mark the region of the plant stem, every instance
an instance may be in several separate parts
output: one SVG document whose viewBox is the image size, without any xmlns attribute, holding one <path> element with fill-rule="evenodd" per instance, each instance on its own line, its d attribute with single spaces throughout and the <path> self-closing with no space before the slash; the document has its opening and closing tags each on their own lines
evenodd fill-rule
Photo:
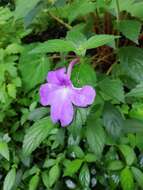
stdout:
<svg viewBox="0 0 143 190">
<path fill-rule="evenodd" d="M 72 26 L 66 23 L 61 19 L 49 12 L 49 15 L 58 22 L 63 25 L 69 30 L 72 29 Z"/>
</svg>

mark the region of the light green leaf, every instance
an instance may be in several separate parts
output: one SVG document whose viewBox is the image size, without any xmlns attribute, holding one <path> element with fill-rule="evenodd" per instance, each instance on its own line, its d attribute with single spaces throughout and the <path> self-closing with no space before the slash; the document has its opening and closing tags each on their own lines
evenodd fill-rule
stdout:
<svg viewBox="0 0 143 190">
<path fill-rule="evenodd" d="M 129 147 L 131 146 L 125 145 L 119 145 L 119 148 L 123 155 L 126 161 L 127 165 L 130 165 L 128 166 L 132 165 L 136 158 L 136 156 L 134 152 L 133 148 Z"/>
<path fill-rule="evenodd" d="M 95 153 L 95 155 L 100 157 L 104 147 L 106 137 L 105 134 L 104 130 L 99 120 L 95 121 L 97 120 L 91 122 L 90 120 L 90 123 L 87 123 L 86 134 L 87 141 L 89 145 L 91 151 Z"/>
<path fill-rule="evenodd" d="M 1 141 L 0 144 L 0 154 L 5 158 L 8 160 L 9 160 L 9 151 L 7 143 L 3 141 Z"/>
<path fill-rule="evenodd" d="M 28 46 L 25 50 L 21 56 L 20 61 L 20 65 L 19 67 L 21 72 L 23 84 L 25 89 L 27 90 L 31 90 L 33 88 L 38 84 L 43 83 L 46 78 L 48 72 L 50 68 L 50 62 L 46 55 L 37 55 L 33 54 L 29 55 L 28 52 L 29 51 L 32 49 L 32 46 Z M 27 73 L 27 69 L 28 67 L 28 71 Z"/>
<path fill-rule="evenodd" d="M 27 0 L 22 1 L 24 0 L 19 0 L 17 1 L 16 2 L 16 7 L 14 15 L 16 20 L 22 18 L 23 18 L 31 11 L 33 11 L 31 10 L 35 8 L 34 7 L 42 0 L 29 0 L 31 1 Z"/>
<path fill-rule="evenodd" d="M 93 36 L 87 40 L 88 41 L 83 44 L 83 46 L 82 44 L 83 48 L 88 49 L 96 48 L 103 45 L 107 44 L 114 41 L 115 39 L 120 38 L 118 36 L 108 35 L 104 34 L 106 35 L 102 34 L 104 35 L 97 35 Z"/>
<path fill-rule="evenodd" d="M 124 165 L 122 161 L 118 160 L 114 160 L 110 162 L 107 167 L 109 171 L 110 170 L 112 171 L 121 170 L 124 166 Z"/>
<path fill-rule="evenodd" d="M 15 182 L 16 176 L 16 169 L 14 168 L 12 168 L 8 173 L 5 178 L 4 181 L 3 190 L 11 190 Z"/>
<path fill-rule="evenodd" d="M 10 97 L 15 98 L 16 98 L 16 86 L 13 84 L 8 84 L 7 86 L 8 94 Z"/>
<path fill-rule="evenodd" d="M 138 184 L 142 189 L 143 186 L 143 172 L 139 169 L 135 167 L 131 167 L 131 169 L 133 173 L 134 177 Z"/>
<path fill-rule="evenodd" d="M 75 48 L 72 42 L 67 40 L 57 39 L 52 39 L 54 40 L 49 40 L 43 43 L 39 43 L 30 53 L 30 54 L 41 53 L 46 53 L 61 52 L 67 52 L 74 51 L 75 49 Z"/>
<path fill-rule="evenodd" d="M 57 164 L 51 168 L 49 172 L 49 185 L 51 188 L 54 184 L 54 182 L 55 184 L 58 179 L 60 175 L 60 168 L 58 164 Z"/>
<path fill-rule="evenodd" d="M 31 154 L 31 152 L 35 150 L 45 138 L 46 138 L 53 127 L 53 125 L 49 117 L 45 117 L 47 118 L 44 118 L 34 123 L 26 132 L 26 134 L 24 138 L 23 145 L 23 153 L 25 156 Z"/>
<path fill-rule="evenodd" d="M 121 171 L 121 177 L 120 175 L 121 179 L 121 185 L 123 190 L 134 190 L 134 184 L 133 177 L 132 173 L 128 167 L 127 167 Z"/>
<path fill-rule="evenodd" d="M 141 22 L 134 20 L 122 20 L 116 24 L 118 25 L 116 26 L 119 31 L 125 36 L 129 39 L 135 42 L 136 43 L 138 43 L 138 40 L 141 28 Z"/>
<path fill-rule="evenodd" d="M 39 175 L 35 174 L 37 175 L 34 175 L 31 179 L 29 183 L 29 190 L 36 190 L 38 188 L 39 180 Z"/>
<path fill-rule="evenodd" d="M 70 162 L 69 163 L 66 167 L 64 172 L 64 176 L 71 176 L 77 172 L 80 168 L 82 163 L 83 163 L 83 160 L 79 159 L 75 159 L 77 160 L 74 160 Z"/>
<path fill-rule="evenodd" d="M 88 64 L 84 62 L 86 61 L 84 61 L 80 63 L 80 65 L 75 66 L 75 67 L 72 73 L 72 80 L 74 84 L 78 87 L 81 87 L 85 85 L 90 85 L 95 86 L 96 84 L 96 74 L 93 68 Z"/>
<path fill-rule="evenodd" d="M 102 93 L 108 96 L 112 99 L 120 102 L 124 102 L 124 91 L 122 83 L 119 79 L 112 79 L 106 78 L 102 80 L 98 83 L 98 85 Z"/>
</svg>

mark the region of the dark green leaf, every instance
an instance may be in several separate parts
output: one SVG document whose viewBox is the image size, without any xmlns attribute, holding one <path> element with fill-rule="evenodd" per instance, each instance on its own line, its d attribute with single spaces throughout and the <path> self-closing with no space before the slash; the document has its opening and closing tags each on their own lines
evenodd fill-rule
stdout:
<svg viewBox="0 0 143 190">
<path fill-rule="evenodd" d="M 143 187 L 143 172 L 139 169 L 135 167 L 131 167 L 131 169 L 133 173 L 135 179 L 141 188 Z"/>
<path fill-rule="evenodd" d="M 99 82 L 98 85 L 102 93 L 110 97 L 110 99 L 112 99 L 116 101 L 123 102 L 124 102 L 124 91 L 122 83 L 119 79 L 113 79 L 105 78 L 105 79 Z"/>
<path fill-rule="evenodd" d="M 91 151 L 95 153 L 95 155 L 99 156 L 100 157 L 104 147 L 106 137 L 104 129 L 101 124 L 99 120 L 95 121 L 97 120 L 93 121 L 92 122 L 87 124 L 86 133 L 87 143 L 88 141 L 89 146 Z"/>
<path fill-rule="evenodd" d="M 26 132 L 26 134 L 24 138 L 23 145 L 23 153 L 25 156 L 31 154 L 31 152 L 35 150 L 45 138 L 46 138 L 53 127 L 53 125 L 49 117 L 45 118 L 44 118 L 34 123 L 32 127 L 29 128 Z"/>
<path fill-rule="evenodd" d="M 89 169 L 87 165 L 88 164 L 84 164 L 82 168 L 81 169 L 79 176 L 79 179 L 81 184 L 83 188 L 88 187 L 89 187 L 90 181 L 90 174 Z"/>
<path fill-rule="evenodd" d="M 118 109 L 111 104 L 107 103 L 106 103 L 104 107 L 103 116 L 103 123 L 107 131 L 112 137 L 116 138 L 120 137 L 120 136 L 122 133 L 123 127 L 123 123 L 124 121 L 122 116 Z"/>
</svg>

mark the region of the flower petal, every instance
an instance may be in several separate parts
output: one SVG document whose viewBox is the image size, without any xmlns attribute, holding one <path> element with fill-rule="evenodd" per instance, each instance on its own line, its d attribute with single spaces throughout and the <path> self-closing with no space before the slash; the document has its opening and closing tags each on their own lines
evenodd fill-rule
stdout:
<svg viewBox="0 0 143 190">
<path fill-rule="evenodd" d="M 55 91 L 57 92 L 52 93 L 53 100 L 51 106 L 51 115 L 52 121 L 56 123 L 56 122 L 60 121 L 62 126 L 66 126 L 70 124 L 73 118 L 73 106 L 71 101 L 70 100 L 70 90 L 68 89 L 62 88 L 62 89 Z"/>
<path fill-rule="evenodd" d="M 73 104 L 80 107 L 85 107 L 92 104 L 96 95 L 96 93 L 94 89 L 90 86 L 84 86 L 84 87 L 80 89 L 81 88 L 77 89 L 79 88 L 73 88 L 72 93 L 73 91 L 71 98 Z"/>
<path fill-rule="evenodd" d="M 56 69 L 58 70 L 48 72 L 47 79 L 48 82 L 51 83 L 56 84 L 60 84 L 61 82 L 59 81 L 63 78 L 64 74 L 65 76 L 66 68 L 59 68 L 61 69 Z"/>
<path fill-rule="evenodd" d="M 50 105 L 52 99 L 51 98 L 53 97 L 49 96 L 51 95 L 49 94 L 55 90 L 57 90 L 58 86 L 53 84 L 46 83 L 46 84 L 41 85 L 40 90 L 40 103 L 44 106 Z"/>
</svg>

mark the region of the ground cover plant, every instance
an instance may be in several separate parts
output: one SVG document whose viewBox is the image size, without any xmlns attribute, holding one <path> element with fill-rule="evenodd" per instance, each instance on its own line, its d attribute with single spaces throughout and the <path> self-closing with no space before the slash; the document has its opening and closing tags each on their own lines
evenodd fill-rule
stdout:
<svg viewBox="0 0 143 190">
<path fill-rule="evenodd" d="M 137 0 L 15 0 L 0 0 L 0 189 L 7 190 L 95 190 L 139 190 L 143 188 L 143 65 L 143 0 Z"/>
</svg>

